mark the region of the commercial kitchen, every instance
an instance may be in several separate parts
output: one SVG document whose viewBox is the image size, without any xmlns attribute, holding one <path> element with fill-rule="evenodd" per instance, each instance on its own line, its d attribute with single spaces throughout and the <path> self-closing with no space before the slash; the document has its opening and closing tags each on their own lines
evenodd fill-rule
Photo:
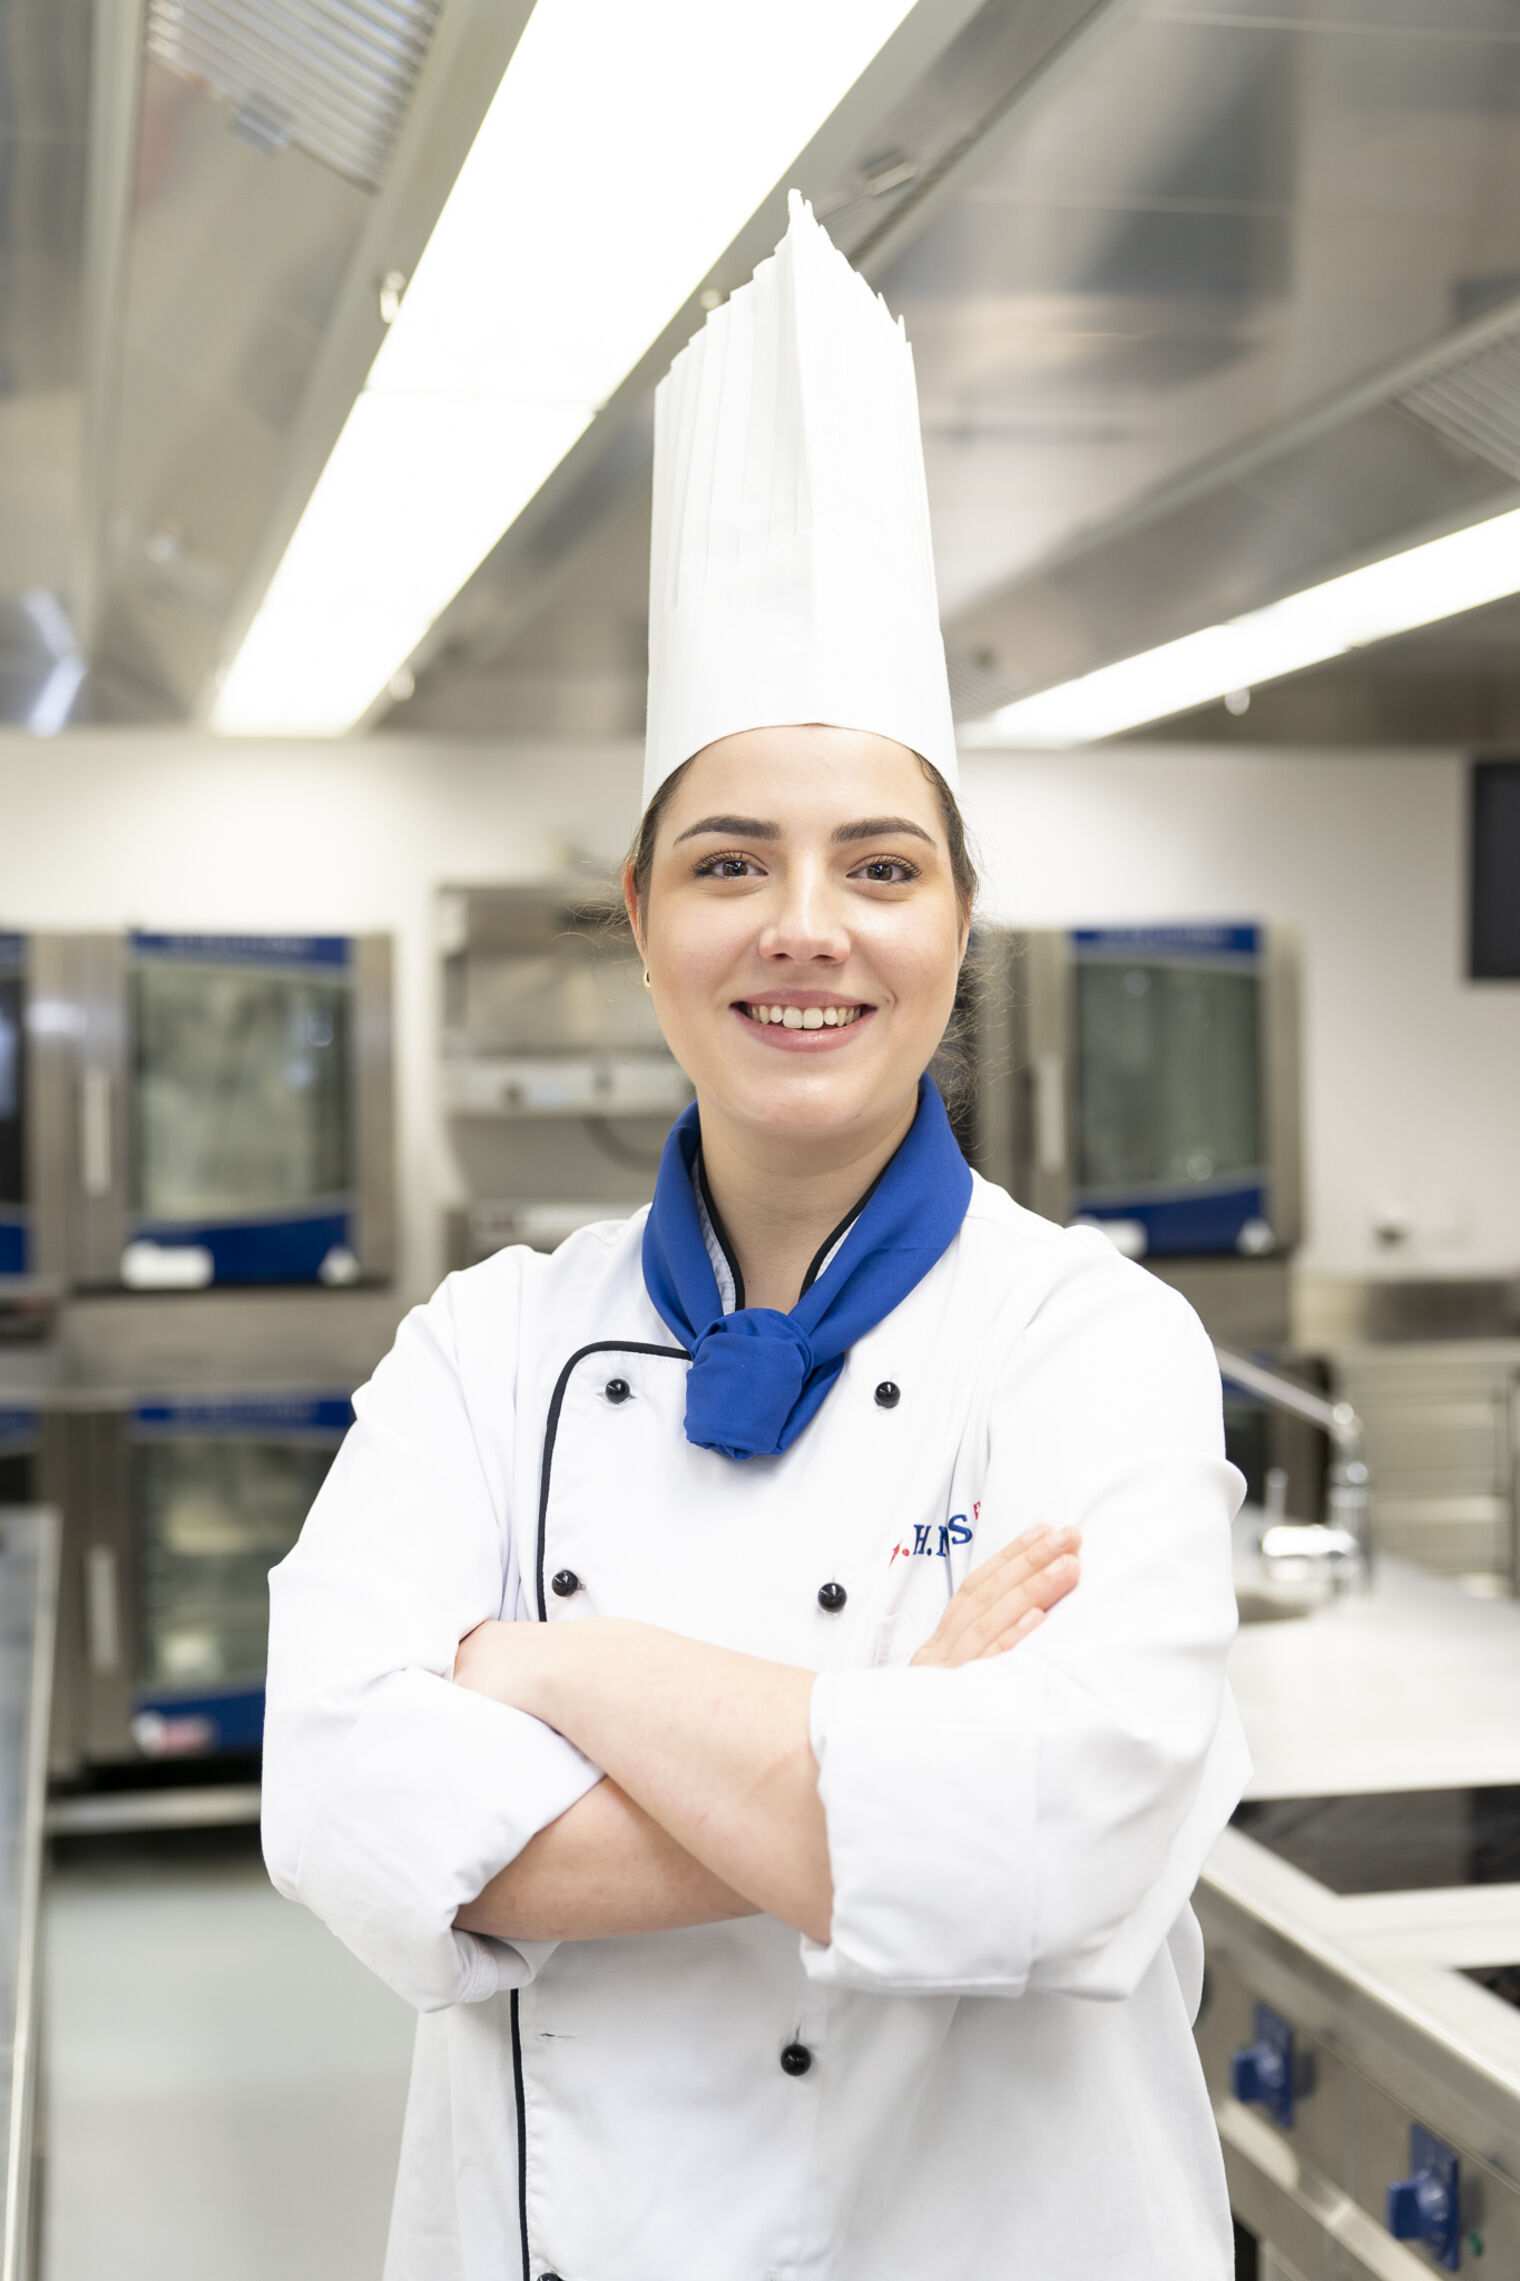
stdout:
<svg viewBox="0 0 1520 2281">
<path fill-rule="evenodd" d="M 1230 1545 L 1239 1624 L 1227 1665 L 1253 1768 L 1192 1896 L 1206 1959 L 1195 2039 L 1224 2161 L 1238 2281 L 1516 2281 L 1520 2260 L 1520 11 L 1511 0 L 734 0 L 0 0 L 0 2280 L 353 2281 L 382 2272 L 415 2025 L 412 2007 L 270 1882 L 258 1846 L 269 1592 L 401 1322 L 447 1275 L 641 1211 L 693 1084 L 666 1044 L 620 892 L 644 753 L 656 384 L 783 238 L 794 191 L 911 342 L 960 789 L 981 881 L 958 1005 L 954 1134 L 974 1170 L 1057 1228 L 1086 1227 L 1192 1303 L 1217 1354 L 1228 1455 L 1246 1482 Z"/>
</svg>

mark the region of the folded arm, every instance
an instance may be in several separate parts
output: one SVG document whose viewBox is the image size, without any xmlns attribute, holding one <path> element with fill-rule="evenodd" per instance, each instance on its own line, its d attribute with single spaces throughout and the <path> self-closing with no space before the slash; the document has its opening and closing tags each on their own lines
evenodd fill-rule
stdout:
<svg viewBox="0 0 1520 2281">
<path fill-rule="evenodd" d="M 463 1643 L 454 1676 L 459 1683 L 536 1717 L 573 1743 L 610 1778 L 536 1838 L 457 1920 L 462 1927 L 518 1938 L 589 1938 L 766 1912 L 821 1941 L 827 1939 L 833 1896 L 827 1833 L 809 1727 L 814 1673 L 727 1651 L 642 1624 L 592 1618 L 546 1625 L 484 1624 Z M 1077 1580 L 1075 1535 L 1035 1531 L 984 1564 L 955 1595 L 917 1662 L 952 1666 L 1001 1654 L 1024 1638 Z"/>
</svg>

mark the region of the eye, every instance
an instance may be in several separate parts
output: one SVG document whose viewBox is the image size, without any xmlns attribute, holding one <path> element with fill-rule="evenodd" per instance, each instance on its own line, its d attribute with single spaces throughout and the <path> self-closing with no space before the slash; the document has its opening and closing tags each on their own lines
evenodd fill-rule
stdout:
<svg viewBox="0 0 1520 2281">
<path fill-rule="evenodd" d="M 693 866 L 693 876 L 730 880 L 763 875 L 761 868 L 750 856 L 734 851 L 726 851 L 703 859 Z"/>
<path fill-rule="evenodd" d="M 918 868 L 904 858 L 877 856 L 860 865 L 852 876 L 865 878 L 874 884 L 903 885 L 910 884 L 920 876 Z"/>
</svg>

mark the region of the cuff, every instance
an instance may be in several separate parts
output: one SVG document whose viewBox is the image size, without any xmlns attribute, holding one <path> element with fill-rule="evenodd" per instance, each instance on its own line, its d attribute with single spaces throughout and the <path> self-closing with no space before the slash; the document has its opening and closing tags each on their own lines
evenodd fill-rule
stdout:
<svg viewBox="0 0 1520 2281">
<path fill-rule="evenodd" d="M 1021 1992 L 1029 1975 L 1033 1935 L 1032 1855 L 1043 1665 L 1028 1655 L 1014 1668 L 1011 1658 L 952 1670 L 885 1668 L 824 1674 L 814 1683 L 810 1727 L 827 1827 L 835 1900 L 827 1947 L 803 1938 L 803 1969 L 816 1982 L 887 1992 Z"/>
<path fill-rule="evenodd" d="M 537 1942 L 516 1946 L 454 1929 L 453 1916 L 545 1826 L 557 1819 L 601 1778 L 596 1766 L 543 1722 L 429 1673 L 412 1669 L 390 1675 L 372 1691 L 309 1818 L 294 1881 L 297 1893 L 366 1964 L 420 2010 L 482 2000 L 531 1979 L 548 1946 Z"/>
</svg>

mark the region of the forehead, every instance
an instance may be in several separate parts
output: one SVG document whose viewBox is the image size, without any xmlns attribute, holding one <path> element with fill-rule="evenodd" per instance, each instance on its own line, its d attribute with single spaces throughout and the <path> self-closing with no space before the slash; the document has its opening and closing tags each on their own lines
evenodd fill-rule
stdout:
<svg viewBox="0 0 1520 2281">
<path fill-rule="evenodd" d="M 751 730 L 722 739 L 698 752 L 673 791 L 664 822 L 673 834 L 707 814 L 734 814 L 774 823 L 783 830 L 831 829 L 840 821 L 899 814 L 940 840 L 944 835 L 935 790 L 916 754 L 892 740 L 861 732 L 813 726 Z"/>
</svg>

